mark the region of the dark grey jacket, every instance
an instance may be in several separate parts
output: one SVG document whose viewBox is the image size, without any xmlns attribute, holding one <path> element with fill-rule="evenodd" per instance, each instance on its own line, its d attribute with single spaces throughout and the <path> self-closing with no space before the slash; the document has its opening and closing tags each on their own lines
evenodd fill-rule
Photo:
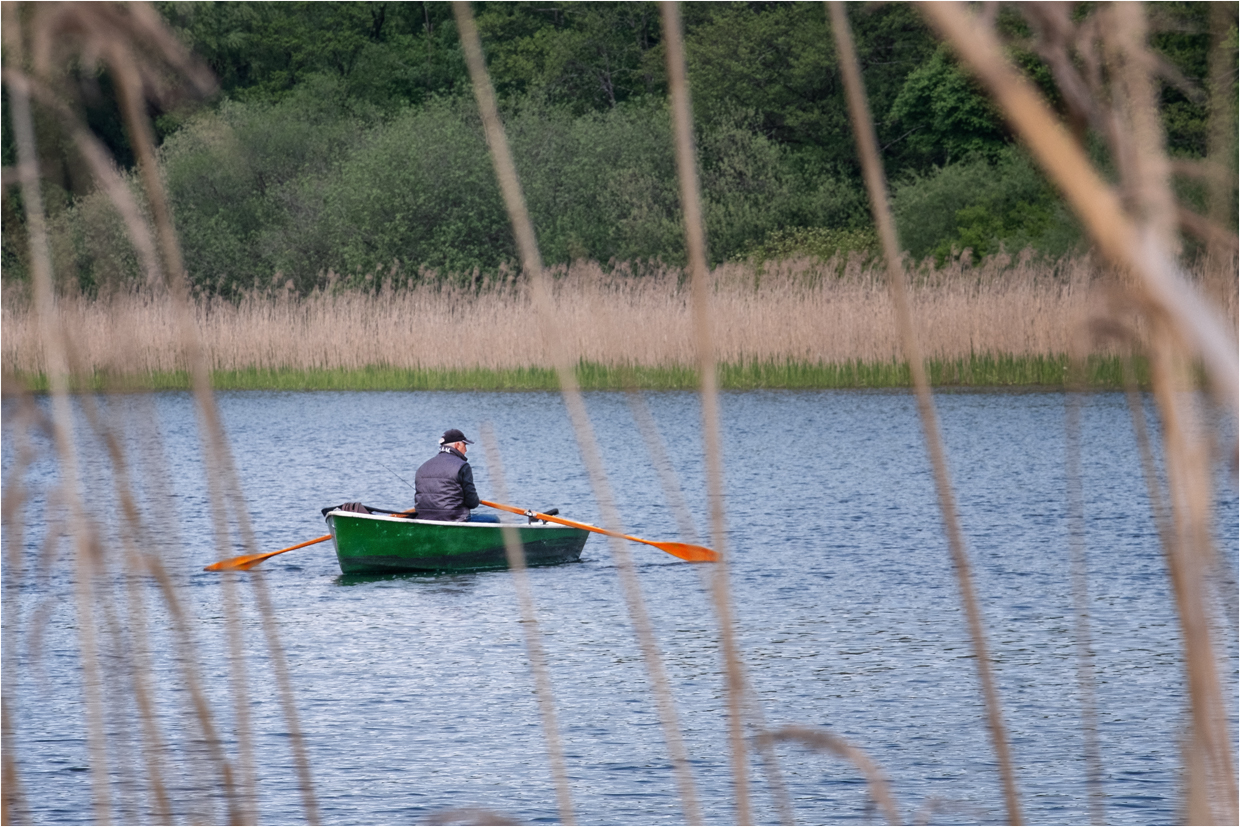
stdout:
<svg viewBox="0 0 1240 827">
<path fill-rule="evenodd" d="M 463 455 L 452 446 L 441 446 L 440 453 L 420 466 L 415 475 L 415 505 L 418 519 L 449 521 L 465 521 L 469 519 L 470 509 L 478 507 L 480 503 L 475 487 L 471 467 Z"/>
</svg>

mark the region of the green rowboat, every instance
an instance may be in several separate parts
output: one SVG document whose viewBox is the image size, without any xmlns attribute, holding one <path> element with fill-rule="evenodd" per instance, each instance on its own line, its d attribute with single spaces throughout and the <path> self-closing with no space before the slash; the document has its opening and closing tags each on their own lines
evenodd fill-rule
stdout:
<svg viewBox="0 0 1240 827">
<path fill-rule="evenodd" d="M 333 510 L 326 517 L 342 572 L 347 575 L 358 574 L 371 575 L 392 573 L 466 571 L 506 568 L 508 564 L 502 526 L 498 523 L 429 521 Z M 518 532 L 528 566 L 543 566 L 579 560 L 589 533 L 585 530 L 541 523 L 512 525 Z"/>
</svg>

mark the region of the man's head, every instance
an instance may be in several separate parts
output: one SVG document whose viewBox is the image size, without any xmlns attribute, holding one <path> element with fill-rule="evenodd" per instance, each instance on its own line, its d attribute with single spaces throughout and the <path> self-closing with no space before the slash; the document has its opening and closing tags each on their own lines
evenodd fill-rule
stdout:
<svg viewBox="0 0 1240 827">
<path fill-rule="evenodd" d="M 439 441 L 439 445 L 449 445 L 455 448 L 462 453 L 466 452 L 467 448 L 466 446 L 473 443 L 465 437 L 462 431 L 454 428 L 446 430 Z"/>
</svg>

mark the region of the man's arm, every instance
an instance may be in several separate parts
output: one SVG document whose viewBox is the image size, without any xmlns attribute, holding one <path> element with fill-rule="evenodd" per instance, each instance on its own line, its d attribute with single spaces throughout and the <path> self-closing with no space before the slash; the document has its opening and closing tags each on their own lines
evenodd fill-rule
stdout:
<svg viewBox="0 0 1240 827">
<path fill-rule="evenodd" d="M 466 508 L 473 509 L 477 508 L 480 504 L 480 499 L 474 484 L 471 466 L 467 462 L 461 466 L 458 475 L 458 481 L 461 485 L 463 498 L 463 504 Z"/>
</svg>

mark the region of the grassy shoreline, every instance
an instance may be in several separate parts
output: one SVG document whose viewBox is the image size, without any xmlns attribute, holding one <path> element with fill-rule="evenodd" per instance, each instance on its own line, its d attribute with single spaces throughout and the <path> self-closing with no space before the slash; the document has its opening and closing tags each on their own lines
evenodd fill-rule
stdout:
<svg viewBox="0 0 1240 827">
<path fill-rule="evenodd" d="M 215 390 L 352 391 L 466 390 L 559 390 L 559 382 L 553 369 L 542 367 L 508 368 L 400 368 L 385 366 L 369 366 L 361 368 L 303 369 L 299 368 L 223 370 L 212 371 L 212 383 Z M 853 389 L 908 388 L 911 383 L 907 363 L 894 361 L 874 362 L 853 361 L 840 364 L 769 361 L 765 362 L 722 363 L 719 367 L 720 388 L 727 390 L 786 389 Z M 974 355 L 966 358 L 929 360 L 930 380 L 935 387 L 1065 389 L 1070 383 L 1070 359 L 1065 355 L 1026 356 Z M 698 387 L 697 370 L 689 366 L 618 366 L 582 361 L 576 371 L 581 388 L 589 390 L 694 390 Z M 84 380 L 78 377 L 74 388 L 80 392 L 135 392 L 185 390 L 191 386 L 187 371 L 116 375 L 98 371 Z M 1084 382 L 1091 389 L 1118 389 L 1124 386 L 1122 358 L 1114 356 L 1091 356 L 1086 363 Z M 34 393 L 47 393 L 47 376 L 9 373 L 4 377 L 6 385 L 22 387 Z M 1148 382 L 1148 368 L 1142 359 L 1133 360 L 1138 382 L 1143 388 Z"/>
</svg>

